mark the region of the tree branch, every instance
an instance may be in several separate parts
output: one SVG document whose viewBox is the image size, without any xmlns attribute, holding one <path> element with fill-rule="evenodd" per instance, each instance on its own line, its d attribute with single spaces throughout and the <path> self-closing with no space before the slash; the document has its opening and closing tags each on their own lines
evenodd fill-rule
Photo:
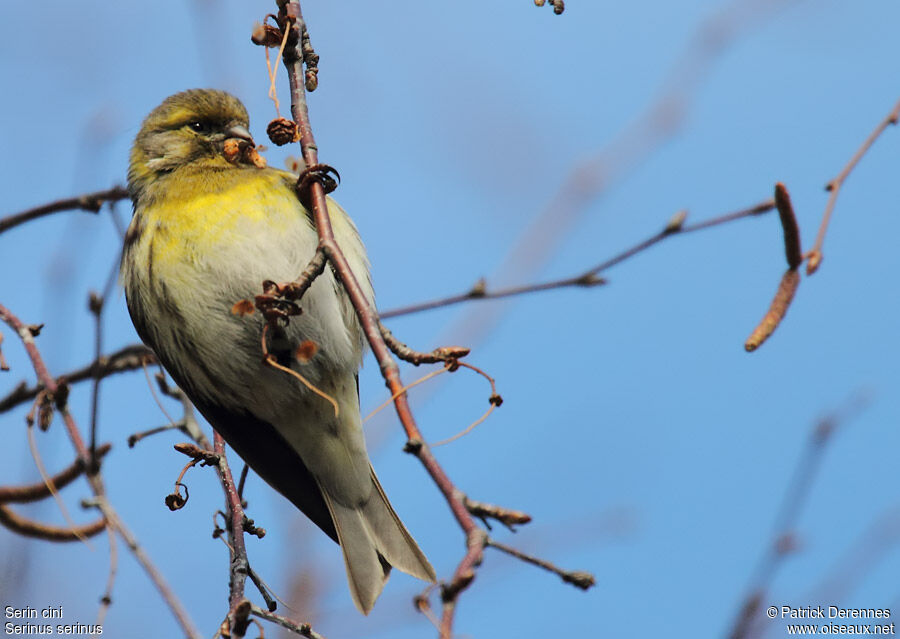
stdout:
<svg viewBox="0 0 900 639">
<path fill-rule="evenodd" d="M 380 312 L 381 319 L 385 319 L 453 305 L 467 301 L 495 299 L 523 295 L 543 291 L 569 287 L 590 287 L 606 284 L 606 280 L 600 277 L 599 274 L 644 251 L 671 236 L 681 235 L 729 223 L 736 220 L 767 213 L 775 208 L 775 200 L 769 199 L 747 208 L 689 225 L 684 225 L 686 213 L 676 214 L 669 222 L 664 229 L 607 260 L 573 276 L 542 283 L 522 285 L 489 291 L 483 279 L 478 282 L 466 292 L 438 299 Z"/>
<path fill-rule="evenodd" d="M 107 525 L 113 527 L 126 543 L 153 583 L 187 636 L 193 639 L 201 637 L 185 610 L 164 579 L 123 523 L 106 499 L 103 481 L 97 469 L 91 467 L 91 455 L 68 408 L 68 385 L 57 380 L 51 376 L 35 343 L 34 338 L 40 331 L 40 327 L 26 325 L 15 315 L 0 303 L 0 319 L 13 329 L 19 336 L 28 355 L 43 391 L 61 415 L 69 438 L 77 454 L 77 460 L 86 468 L 91 471 L 85 474 L 95 496 L 92 503 L 101 509 Z"/>
<path fill-rule="evenodd" d="M 900 116 L 900 101 L 898 101 L 892 109 L 863 142 L 838 175 L 827 183 L 825 189 L 830 192 L 814 246 L 807 256 L 807 275 L 811 275 L 817 271 L 823 258 L 822 248 L 827 230 L 840 189 L 847 178 L 874 143 L 886 129 L 890 125 L 896 125 Z"/>
<path fill-rule="evenodd" d="M 39 482 L 29 485 L 0 487 L 0 504 L 9 503 L 24 503 L 38 501 L 51 496 L 51 486 L 58 491 L 82 475 L 86 469 L 80 458 L 72 464 L 49 479 L 49 482 Z M 96 449 L 96 457 L 98 461 L 111 450 L 111 444 L 104 444 Z"/>
<path fill-rule="evenodd" d="M 486 533 L 477 526 L 464 501 L 465 497 L 450 479 L 427 445 L 411 411 L 397 365 L 385 340 L 377 314 L 368 302 L 335 238 L 328 213 L 322 176 L 316 172 L 324 168 L 318 161 L 317 148 L 311 128 L 302 78 L 306 77 L 309 86 L 309 72 L 304 76 L 304 61 L 310 57 L 311 49 L 299 2 L 279 0 L 279 24 L 283 30 L 291 29 L 283 59 L 288 72 L 291 94 L 291 112 L 298 131 L 303 159 L 307 168 L 298 181 L 298 198 L 312 210 L 319 239 L 319 247 L 333 267 L 351 302 L 392 397 L 396 412 L 407 436 L 406 451 L 417 457 L 442 493 L 454 517 L 465 535 L 468 550 L 458 566 L 450 582 L 442 588 L 444 611 L 440 629 L 440 639 L 450 639 L 456 603 L 459 593 L 469 586 L 475 576 L 474 570 L 481 562 L 488 539 Z"/>
<path fill-rule="evenodd" d="M 105 518 L 101 517 L 96 521 L 85 525 L 70 527 L 60 527 L 34 521 L 16 514 L 13 510 L 4 504 L 0 503 L 0 524 L 10 530 L 25 537 L 36 538 L 54 542 L 69 542 L 83 540 L 99 533 L 105 529 L 107 525 Z"/>
<path fill-rule="evenodd" d="M 120 186 L 116 186 L 110 189 L 59 200 L 35 207 L 0 219 L 0 234 L 17 226 L 35 219 L 59 212 L 71 210 L 81 210 L 92 213 L 98 213 L 104 203 L 122 200 L 130 197 L 126 188 Z"/>
<path fill-rule="evenodd" d="M 60 376 L 69 385 L 92 379 L 102 379 L 116 373 L 140 369 L 146 364 L 156 363 L 155 355 L 149 348 L 140 344 L 126 346 L 108 355 L 101 357 L 90 364 Z M 0 400 L 0 413 L 5 412 L 21 404 L 33 400 L 45 387 L 40 381 L 33 386 L 29 386 L 23 381 L 8 394 Z"/>
<path fill-rule="evenodd" d="M 786 557 L 797 549 L 795 526 L 808 499 L 829 443 L 833 441 L 836 429 L 868 405 L 868 397 L 858 393 L 838 409 L 818 420 L 810 433 L 807 445 L 797 463 L 776 515 L 773 535 L 751 578 L 747 593 L 729 633 L 729 639 L 745 639 L 752 636 L 752 625 L 758 621 L 757 614 L 767 591 Z"/>
</svg>

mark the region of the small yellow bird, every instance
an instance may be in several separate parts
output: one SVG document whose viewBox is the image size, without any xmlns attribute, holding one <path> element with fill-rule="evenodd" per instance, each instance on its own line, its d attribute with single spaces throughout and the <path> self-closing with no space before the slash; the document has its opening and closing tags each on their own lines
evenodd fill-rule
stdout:
<svg viewBox="0 0 900 639">
<path fill-rule="evenodd" d="M 341 546 L 353 601 L 364 614 L 371 610 L 393 566 L 425 581 L 435 581 L 434 570 L 387 500 L 366 452 L 359 409 L 358 373 L 365 347 L 364 335 L 346 293 L 329 268 L 317 278 L 301 300 L 302 312 L 269 338 L 269 352 L 336 401 L 337 409 L 294 377 L 265 363 L 261 346 L 262 316 L 233 314 L 235 303 L 261 293 L 263 280 L 295 281 L 313 256 L 319 240 L 310 215 L 294 193 L 295 175 L 263 166 L 249 154 L 234 155 L 235 140 L 245 149 L 253 146 L 246 109 L 236 97 L 216 90 L 191 90 L 172 95 L 147 116 L 131 150 L 128 185 L 135 212 L 126 235 L 121 270 L 128 308 L 137 332 L 198 409 L 253 470 L 290 501 Z M 374 302 L 366 253 L 352 220 L 330 197 L 329 213 L 337 240 L 373 308 Z M 311 360 L 304 364 L 293 355 L 304 341 L 317 347 Z"/>
</svg>

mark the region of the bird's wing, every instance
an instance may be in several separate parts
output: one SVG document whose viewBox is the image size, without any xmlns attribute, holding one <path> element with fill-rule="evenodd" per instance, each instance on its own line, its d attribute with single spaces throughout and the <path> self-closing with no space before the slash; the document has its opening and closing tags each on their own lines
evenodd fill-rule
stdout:
<svg viewBox="0 0 900 639">
<path fill-rule="evenodd" d="M 318 484 L 297 452 L 285 440 L 272 425 L 246 412 L 237 412 L 213 404 L 195 401 L 196 407 L 245 462 L 270 485 L 287 498 L 337 543 L 337 533 Z"/>
</svg>

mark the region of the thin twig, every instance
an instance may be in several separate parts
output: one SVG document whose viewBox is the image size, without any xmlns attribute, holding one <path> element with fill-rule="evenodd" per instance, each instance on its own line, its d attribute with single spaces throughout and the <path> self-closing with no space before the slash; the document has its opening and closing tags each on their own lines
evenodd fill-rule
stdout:
<svg viewBox="0 0 900 639">
<path fill-rule="evenodd" d="M 88 307 L 94 319 L 94 360 L 98 362 L 102 354 L 103 332 L 103 324 L 102 320 L 105 297 L 92 291 L 90 294 Z M 99 415 L 99 403 L 101 378 L 94 375 L 91 386 L 91 405 L 89 437 L 90 454 L 92 459 L 92 464 L 96 465 L 96 444 Z"/>
<path fill-rule="evenodd" d="M 129 448 L 133 448 L 138 442 L 150 436 L 164 432 L 177 429 L 186 434 L 185 421 L 179 421 L 131 434 L 127 439 L 127 444 Z"/>
<path fill-rule="evenodd" d="M 822 249 L 825 237 L 839 192 L 844 182 L 859 162 L 889 125 L 896 125 L 900 116 L 900 101 L 898 101 L 893 108 L 864 141 L 838 175 L 826 184 L 826 189 L 830 193 L 813 249 L 807 254 L 807 275 L 813 274 L 818 268 L 822 260 Z"/>
<path fill-rule="evenodd" d="M 258 590 L 266 603 L 269 612 L 274 612 L 277 608 L 277 603 L 270 592 L 267 586 L 259 576 L 252 568 L 248 567 L 248 574 L 251 580 Z"/>
<path fill-rule="evenodd" d="M 431 444 L 432 447 L 438 447 L 455 441 L 468 434 L 487 419 L 495 409 L 502 405 L 503 399 L 497 391 L 495 380 L 483 370 L 471 364 L 464 362 L 452 362 L 456 365 L 467 368 L 477 373 L 486 379 L 489 383 L 491 387 L 491 393 L 489 399 L 490 406 L 484 414 L 464 429 L 450 437 Z"/>
<path fill-rule="evenodd" d="M 560 576 L 563 581 L 583 590 L 588 590 L 597 583 L 593 575 L 584 571 L 567 571 L 560 568 L 551 563 L 536 557 L 529 555 L 507 545 L 488 539 L 488 545 L 530 564 L 537 566 Z"/>
<path fill-rule="evenodd" d="M 470 513 L 484 522 L 486 526 L 491 529 L 487 519 L 495 519 L 512 531 L 515 531 L 515 526 L 529 523 L 532 519 L 530 515 L 521 511 L 517 511 L 500 507 L 495 505 L 477 501 L 465 497 L 464 502 Z"/>
<path fill-rule="evenodd" d="M 16 514 L 13 510 L 4 504 L 0 504 L 0 525 L 20 535 L 55 542 L 65 542 L 82 541 L 103 531 L 106 527 L 106 520 L 102 517 L 96 521 L 88 524 L 62 527 L 37 522 Z"/>
<path fill-rule="evenodd" d="M 796 549 L 795 528 L 810 494 L 829 443 L 833 440 L 836 429 L 855 416 L 868 405 L 869 397 L 858 392 L 841 407 L 820 419 L 811 431 L 806 447 L 798 461 L 775 518 L 772 537 L 756 567 L 733 625 L 728 635 L 730 639 L 745 639 L 750 636 L 752 625 L 758 621 L 757 616 L 764 597 L 786 557 Z"/>
<path fill-rule="evenodd" d="M 116 373 L 141 369 L 144 363 L 155 363 L 156 359 L 152 351 L 143 345 L 136 344 L 127 346 L 105 356 L 100 357 L 90 364 L 65 374 L 61 376 L 69 385 L 88 380 L 105 378 Z M 22 382 L 11 392 L 0 400 L 0 413 L 5 412 L 19 405 L 34 399 L 45 387 L 39 382 L 32 387 Z"/>
<path fill-rule="evenodd" d="M 381 404 L 370 412 L 361 422 L 365 423 L 394 401 L 396 395 L 400 393 L 404 393 L 412 388 L 448 371 L 450 367 L 446 366 L 432 371 L 424 375 L 418 379 L 404 386 Z"/>
<path fill-rule="evenodd" d="M 85 471 L 85 466 L 79 458 L 69 466 L 47 480 L 28 485 L 0 487 L 0 503 L 24 503 L 38 501 L 51 495 L 51 486 L 56 490 L 60 490 L 82 475 Z M 107 443 L 98 447 L 96 453 L 99 460 L 111 450 L 111 445 Z"/>
<path fill-rule="evenodd" d="M 306 623 L 299 623 L 277 614 L 262 609 L 257 606 L 251 605 L 250 613 L 258 617 L 274 623 L 299 635 L 311 639 L 325 639 L 325 637 L 317 632 L 313 631 L 310 624 Z"/>
<path fill-rule="evenodd" d="M 123 187 L 117 186 L 110 189 L 59 200 L 35 207 L 0 219 L 0 233 L 35 219 L 58 212 L 70 210 L 81 210 L 97 214 L 105 202 L 112 202 L 128 198 L 128 191 Z"/>
<path fill-rule="evenodd" d="M 400 358 L 417 366 L 424 363 L 433 363 L 442 362 L 451 363 L 469 354 L 470 348 L 458 346 L 440 347 L 428 353 L 421 352 L 413 350 L 396 338 L 388 328 L 382 324 L 379 318 L 378 322 L 382 337 L 392 352 Z"/>
<path fill-rule="evenodd" d="M 191 621 L 187 611 L 177 598 L 163 575 L 155 566 L 135 536 L 124 524 L 113 507 L 109 503 L 104 494 L 82 503 L 99 508 L 108 522 L 117 532 L 150 579 L 168 606 L 187 637 L 194 639 L 200 639 L 201 635 Z"/>
<path fill-rule="evenodd" d="M 228 523 L 227 529 L 228 541 L 232 551 L 229 575 L 229 600 L 232 615 L 238 606 L 244 599 L 244 585 L 249 572 L 249 567 L 244 540 L 243 522 L 244 516 L 241 499 L 231 473 L 225 454 L 225 441 L 217 431 L 214 435 L 214 450 L 218 458 L 218 470 L 221 482 L 225 491 Z"/>
<path fill-rule="evenodd" d="M 100 600 L 101 604 L 97 616 L 97 624 L 102 625 L 105 616 L 112 602 L 112 593 L 118 571 L 118 548 L 116 534 L 115 530 L 108 526 L 106 527 L 109 545 L 110 563 L 105 591 Z"/>
<path fill-rule="evenodd" d="M 466 292 L 446 297 L 380 312 L 381 319 L 385 319 L 453 305 L 469 301 L 498 299 L 569 287 L 592 287 L 607 283 L 599 274 L 650 248 L 669 237 L 693 232 L 729 223 L 736 220 L 771 212 L 775 207 L 775 200 L 768 199 L 750 207 L 693 224 L 685 225 L 683 214 L 676 214 L 673 220 L 681 220 L 680 224 L 673 224 L 671 220 L 664 229 L 606 260 L 576 275 L 543 283 L 521 285 L 490 291 L 482 279 Z"/>
<path fill-rule="evenodd" d="M 55 402 L 56 409 L 61 415 L 66 431 L 80 461 L 86 468 L 90 468 L 91 457 L 67 405 L 68 386 L 60 383 L 50 374 L 34 341 L 38 328 L 33 326 L 28 326 L 0 303 L 0 319 L 12 328 L 19 336 L 28 355 L 39 382 L 44 388 L 43 392 Z M 93 502 L 101 509 L 107 524 L 115 529 L 126 543 L 158 591 L 186 635 L 193 639 L 200 637 L 188 614 L 162 576 L 139 545 L 134 537 L 127 529 L 113 508 L 107 502 L 103 483 L 99 473 L 88 473 L 87 478 L 94 494 Z"/>
</svg>

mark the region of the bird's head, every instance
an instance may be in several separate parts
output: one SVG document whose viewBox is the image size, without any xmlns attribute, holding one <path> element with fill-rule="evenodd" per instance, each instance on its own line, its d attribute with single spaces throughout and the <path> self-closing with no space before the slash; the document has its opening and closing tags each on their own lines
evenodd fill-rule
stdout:
<svg viewBox="0 0 900 639">
<path fill-rule="evenodd" d="M 249 121 L 246 109 L 236 97 L 222 91 L 207 89 L 194 89 L 175 94 L 167 98 L 146 117 L 136 138 L 131 152 L 128 179 L 132 191 L 139 189 L 145 181 L 193 163 L 224 158 L 226 140 L 233 139 L 245 146 L 253 147 L 254 143 L 248 129 Z"/>
</svg>

